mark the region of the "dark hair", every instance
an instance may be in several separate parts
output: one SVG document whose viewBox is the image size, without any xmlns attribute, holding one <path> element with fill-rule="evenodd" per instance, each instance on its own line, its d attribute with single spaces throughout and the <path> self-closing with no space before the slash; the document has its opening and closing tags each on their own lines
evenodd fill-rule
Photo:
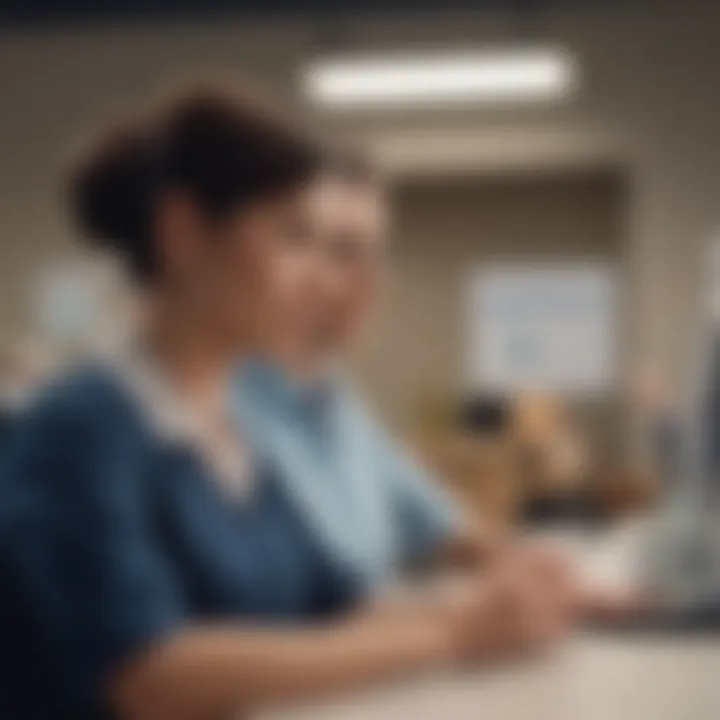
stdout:
<svg viewBox="0 0 720 720">
<path fill-rule="evenodd" d="M 333 145 L 326 150 L 323 172 L 330 177 L 352 185 L 372 187 L 381 184 L 381 175 L 379 169 L 368 154 L 359 147 L 352 145 Z"/>
<path fill-rule="evenodd" d="M 209 218 L 220 219 L 251 202 L 275 197 L 299 187 L 319 169 L 322 163 L 321 152 L 310 138 L 281 114 L 251 99 L 216 91 L 203 90 L 184 93 L 167 106 L 145 117 L 121 124 L 110 130 L 86 158 L 77 165 L 70 181 L 71 207 L 83 231 L 96 245 L 113 250 L 122 256 L 137 279 L 151 279 L 157 271 L 156 249 L 152 235 L 155 209 L 162 194 L 171 189 L 186 191 Z"/>
</svg>

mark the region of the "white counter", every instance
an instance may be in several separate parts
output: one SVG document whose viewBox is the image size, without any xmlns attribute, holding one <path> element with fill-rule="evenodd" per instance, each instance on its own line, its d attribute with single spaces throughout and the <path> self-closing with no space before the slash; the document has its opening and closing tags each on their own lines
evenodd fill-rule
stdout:
<svg viewBox="0 0 720 720">
<path fill-rule="evenodd" d="M 418 680 L 388 689 L 353 696 L 343 700 L 271 715 L 272 720 L 413 720 L 423 719 L 474 720 L 485 718 L 496 720 L 720 720 L 720 635 L 695 637 L 659 637 L 582 635 L 569 642 L 554 656 L 519 667 L 484 672 L 480 671 L 449 677 Z"/>
</svg>

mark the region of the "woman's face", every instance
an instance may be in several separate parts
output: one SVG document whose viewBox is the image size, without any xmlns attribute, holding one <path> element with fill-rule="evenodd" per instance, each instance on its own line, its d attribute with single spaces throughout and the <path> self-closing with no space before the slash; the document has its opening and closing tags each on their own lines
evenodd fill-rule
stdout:
<svg viewBox="0 0 720 720">
<path fill-rule="evenodd" d="M 380 191 L 370 184 L 339 179 L 325 178 L 317 182 L 309 197 L 310 213 L 316 250 L 317 275 L 312 302 L 305 327 L 305 343 L 319 355 L 331 356 L 340 353 L 356 340 L 370 314 L 376 298 L 378 283 L 384 264 L 384 239 L 386 227 L 386 209 Z"/>
<path fill-rule="evenodd" d="M 160 247 L 169 280 L 181 290 L 175 293 L 185 317 L 226 347 L 237 348 L 237 352 L 258 352 L 275 358 L 284 364 L 306 370 L 340 352 L 357 337 L 373 305 L 382 264 L 385 209 L 379 192 L 371 186 L 323 177 L 305 189 L 239 211 L 221 222 L 207 222 L 191 203 L 178 198 L 165 206 L 158 235 L 166 240 Z"/>
<path fill-rule="evenodd" d="M 289 203 L 258 219 L 252 235 L 260 241 L 249 245 L 256 248 L 253 261 L 248 264 L 252 277 L 246 284 L 253 298 L 260 298 L 253 315 L 256 324 L 253 336 L 253 348 L 300 372 L 312 372 L 327 359 L 341 353 L 359 334 L 372 308 L 382 264 L 385 210 L 380 193 L 371 185 L 323 177 Z"/>
<path fill-rule="evenodd" d="M 243 351 L 261 350 L 283 354 L 286 346 L 298 343 L 294 335 L 307 325 L 316 283 L 317 270 L 310 220 L 310 190 L 302 190 L 239 210 L 223 221 L 207 221 L 190 203 L 180 200 L 164 214 L 168 227 L 159 235 L 169 240 L 161 246 L 166 266 L 171 266 L 168 276 L 181 290 L 178 294 L 186 306 L 189 322 L 193 316 L 204 329 L 220 342 Z"/>
</svg>

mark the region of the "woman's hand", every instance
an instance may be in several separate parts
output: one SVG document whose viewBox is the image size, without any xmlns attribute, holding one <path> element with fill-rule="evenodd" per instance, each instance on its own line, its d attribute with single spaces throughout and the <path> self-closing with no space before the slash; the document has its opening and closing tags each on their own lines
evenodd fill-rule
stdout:
<svg viewBox="0 0 720 720">
<path fill-rule="evenodd" d="M 508 556 L 501 562 L 516 566 L 516 571 L 533 583 L 538 591 L 545 595 L 545 604 L 553 608 L 558 621 L 568 628 L 586 622 L 601 622 L 608 623 L 628 621 L 652 610 L 655 604 L 652 598 L 634 589 L 614 587 L 591 581 L 581 569 L 577 560 L 571 558 L 558 547 L 543 541 L 519 541 L 513 546 L 508 546 Z"/>
<path fill-rule="evenodd" d="M 507 563 L 489 569 L 482 577 L 467 581 L 448 591 L 447 605 L 456 636 L 456 649 L 460 660 L 468 661 L 493 662 L 547 650 L 563 637 L 568 629 L 567 614 L 555 595 L 545 592 L 531 575 L 520 573 L 519 569 Z"/>
<path fill-rule="evenodd" d="M 566 610 L 560 603 L 557 595 L 548 592 L 540 586 L 539 579 L 517 560 L 499 559 L 483 571 L 443 577 L 423 586 L 406 588 L 399 594 L 378 604 L 371 616 L 384 616 L 393 622 L 413 622 L 438 628 L 446 637 L 445 663 L 492 662 L 547 649 L 563 636 L 569 627 Z"/>
</svg>

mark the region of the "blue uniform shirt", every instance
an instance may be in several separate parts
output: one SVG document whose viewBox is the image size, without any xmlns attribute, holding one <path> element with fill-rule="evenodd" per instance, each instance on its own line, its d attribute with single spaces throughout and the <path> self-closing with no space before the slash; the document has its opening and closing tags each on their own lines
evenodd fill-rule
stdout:
<svg viewBox="0 0 720 720">
<path fill-rule="evenodd" d="M 240 503 L 232 500 L 212 477 L 204 460 L 189 446 L 162 442 L 150 431 L 125 390 L 109 370 L 96 368 L 77 375 L 50 389 L 15 429 L 3 452 L 0 492 L 0 629 L 3 679 L 0 683 L 0 717 L 51 717 L 56 720 L 106 717 L 102 688 L 119 665 L 190 621 L 262 618 L 285 622 L 337 612 L 353 602 L 357 588 L 343 568 L 323 550 L 260 459 L 257 480 L 250 496 Z"/>
<path fill-rule="evenodd" d="M 461 521 L 459 512 L 430 476 L 393 442 L 351 390 L 338 378 L 329 376 L 324 383 L 304 388 L 290 382 L 280 370 L 268 363 L 257 361 L 247 364 L 239 375 L 237 405 L 244 419 L 248 436 L 274 464 L 278 477 L 289 497 L 293 498 L 330 552 L 353 570 L 369 589 L 394 582 L 405 566 L 428 556 L 457 530 Z"/>
</svg>

